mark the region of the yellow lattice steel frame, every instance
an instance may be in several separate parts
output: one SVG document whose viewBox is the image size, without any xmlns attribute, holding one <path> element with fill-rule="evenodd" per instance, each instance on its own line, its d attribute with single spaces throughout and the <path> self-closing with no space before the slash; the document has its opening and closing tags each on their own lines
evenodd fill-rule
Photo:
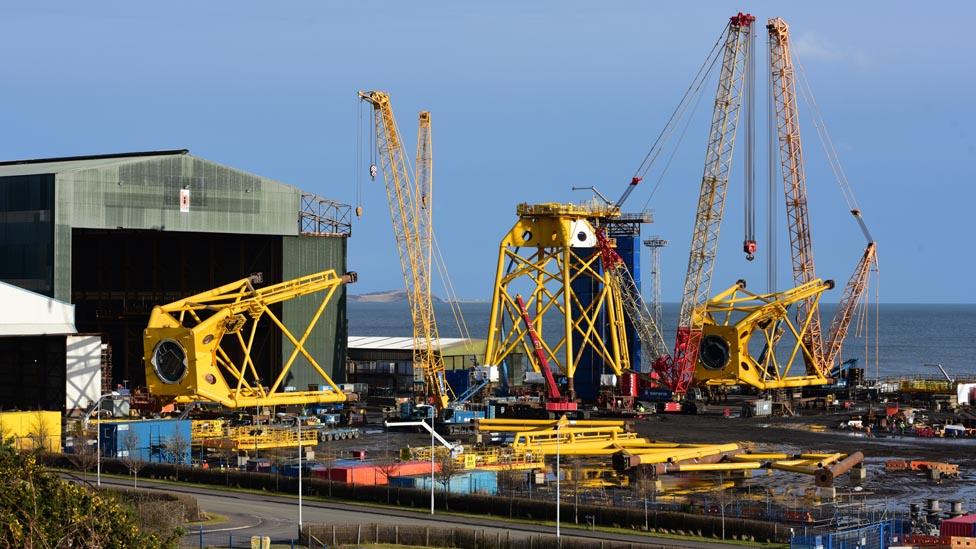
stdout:
<svg viewBox="0 0 976 549">
<path fill-rule="evenodd" d="M 144 334 L 144 364 L 148 388 L 152 395 L 162 400 L 183 403 L 202 401 L 216 402 L 228 408 L 344 402 L 347 398 L 304 345 L 339 286 L 356 281 L 356 272 L 340 276 L 333 270 L 327 270 L 261 288 L 255 289 L 250 277 L 168 304 L 154 307 Z M 263 386 L 251 355 L 259 322 L 266 317 L 295 347 L 270 387 Z M 271 309 L 272 305 L 294 298 L 319 293 L 323 295 L 318 307 L 300 336 L 296 337 Z M 322 391 L 284 391 L 282 386 L 299 354 L 305 357 L 330 390 Z M 155 350 L 164 342 L 176 343 L 184 354 L 180 379 L 167 381 L 160 376 L 154 363 Z M 226 346 L 236 342 L 238 346 L 232 351 Z M 240 361 L 232 359 L 231 353 L 241 355 Z"/>
<path fill-rule="evenodd" d="M 810 360 L 811 351 L 804 336 L 811 326 L 812 318 L 823 292 L 833 287 L 833 282 L 816 279 L 808 283 L 780 293 L 758 294 L 748 291 L 742 280 L 711 299 L 704 313 L 703 345 L 709 344 L 710 338 L 719 338 L 727 347 L 728 359 L 721 368 L 707 366 L 700 352 L 695 371 L 695 384 L 720 385 L 749 385 L 762 390 L 828 384 L 831 380 L 826 374 L 818 371 L 813 374 L 793 375 L 793 367 L 797 360 Z M 784 332 L 789 330 L 794 340 L 788 359 L 781 363 L 776 356 L 776 348 Z M 811 301 L 815 306 L 794 324 L 787 309 L 792 305 Z M 757 357 L 751 353 L 749 346 L 752 337 L 760 333 L 765 351 Z"/>
<path fill-rule="evenodd" d="M 360 91 L 359 97 L 373 106 L 377 149 L 384 176 L 391 219 L 410 307 L 413 327 L 413 365 L 424 372 L 427 389 L 438 409 L 445 409 L 454 396 L 445 376 L 445 364 L 436 346 L 439 339 L 431 292 L 432 236 L 432 150 L 429 112 L 421 112 L 419 118 L 416 171 L 411 173 L 388 93 L 380 91 Z"/>
<path fill-rule="evenodd" d="M 261 426 L 241 426 L 237 427 L 226 427 L 222 436 L 201 439 L 200 443 L 203 447 L 245 451 L 279 448 L 290 448 L 299 446 L 299 434 L 297 428 L 293 427 Z M 314 448 L 318 443 L 318 431 L 313 429 L 302 429 L 301 434 L 301 446 L 308 448 Z"/>
<path fill-rule="evenodd" d="M 589 220 L 619 216 L 619 209 L 604 206 L 548 203 L 544 204 L 520 204 L 517 209 L 519 219 L 501 241 L 493 292 L 486 352 L 486 364 L 499 366 L 513 353 L 525 353 L 536 372 L 541 372 L 526 338 L 527 332 L 516 302 L 516 294 L 526 295 L 526 307 L 533 311 L 534 328 L 542 340 L 543 351 L 549 361 L 568 377 L 570 397 L 574 396 L 573 380 L 577 364 L 585 351 L 591 350 L 617 375 L 630 368 L 626 336 L 622 329 L 624 316 L 618 293 L 613 292 L 610 275 L 603 271 L 594 229 Z M 590 279 L 596 289 L 589 304 L 585 307 L 572 288 L 573 281 Z M 543 328 L 545 314 L 562 315 L 561 330 L 550 338 Z M 606 315 L 609 336 L 605 341 L 600 332 L 602 315 Z"/>
</svg>

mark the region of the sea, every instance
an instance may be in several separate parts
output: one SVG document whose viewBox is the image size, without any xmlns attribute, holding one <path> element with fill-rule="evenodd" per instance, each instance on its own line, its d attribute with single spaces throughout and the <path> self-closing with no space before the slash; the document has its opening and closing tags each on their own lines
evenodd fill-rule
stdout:
<svg viewBox="0 0 976 549">
<path fill-rule="evenodd" d="M 882 304 L 872 306 L 855 317 L 842 353 L 842 359 L 857 358 L 869 378 L 911 376 L 941 377 L 939 370 L 924 364 L 941 364 L 952 377 L 976 377 L 976 305 L 968 304 Z M 350 336 L 413 336 L 408 305 L 404 302 L 382 303 L 349 301 L 347 307 Z M 455 320 L 450 303 L 435 303 L 435 312 L 441 337 L 460 337 L 487 338 L 491 304 L 483 302 L 458 302 L 464 323 Z M 664 303 L 662 309 L 662 332 L 669 345 L 673 342 L 679 307 L 677 303 Z M 825 333 L 836 308 L 835 304 L 821 303 L 823 329 Z M 543 333 L 557 333 L 557 319 L 550 325 L 549 321 L 543 324 Z"/>
</svg>

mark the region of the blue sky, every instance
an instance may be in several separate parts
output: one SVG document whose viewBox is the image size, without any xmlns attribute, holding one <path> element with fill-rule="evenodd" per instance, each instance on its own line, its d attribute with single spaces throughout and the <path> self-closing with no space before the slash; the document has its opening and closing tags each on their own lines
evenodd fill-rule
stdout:
<svg viewBox="0 0 976 549">
<path fill-rule="evenodd" d="M 972 102 L 976 80 L 976 57 L 967 41 L 976 6 L 960 2 L 919 6 L 905 2 L 744 3 L 570 2 L 163 2 L 7 3 L 0 18 L 0 53 L 5 71 L 0 122 L 0 158 L 23 158 L 186 147 L 194 154 L 293 184 L 337 200 L 356 200 L 357 89 L 389 90 L 408 148 L 414 147 L 416 111 L 430 109 L 433 121 L 436 229 L 461 298 L 486 298 L 490 292 L 498 241 L 513 222 L 516 203 L 586 199 L 572 185 L 595 185 L 614 198 L 621 192 L 731 14 L 742 9 L 765 19 L 781 15 L 791 24 L 795 44 L 865 216 L 879 243 L 881 297 L 885 302 L 974 302 L 968 288 L 976 262 L 969 227 L 976 198 L 976 114 Z M 660 234 L 672 242 L 663 255 L 665 300 L 679 299 L 700 178 L 713 85 L 711 84 L 652 206 L 657 222 L 645 234 Z M 807 118 L 803 123 L 811 214 L 818 271 L 822 277 L 846 281 L 863 246 Z M 355 224 L 349 255 L 350 266 L 361 273 L 359 292 L 402 286 L 381 183 L 363 186 L 365 216 Z M 743 277 L 762 288 L 765 269 L 761 258 L 751 265 L 742 258 L 741 162 L 736 161 L 714 283 L 716 289 Z M 637 209 L 648 199 L 650 185 L 636 192 L 627 206 Z M 786 247 L 780 249 L 782 287 L 789 279 Z"/>
</svg>

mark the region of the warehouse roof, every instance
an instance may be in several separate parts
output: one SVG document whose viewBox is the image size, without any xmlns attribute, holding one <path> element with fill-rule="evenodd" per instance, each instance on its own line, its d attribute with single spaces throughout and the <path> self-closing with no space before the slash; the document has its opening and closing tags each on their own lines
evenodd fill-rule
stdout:
<svg viewBox="0 0 976 549">
<path fill-rule="evenodd" d="M 4 282 L 0 282 L 0 303 L 5 304 L 0 310 L 0 336 L 63 334 L 76 334 L 74 320 L 74 306 L 24 289 Z"/>
<path fill-rule="evenodd" d="M 190 154 L 187 149 L 176 149 L 174 150 L 164 150 L 91 155 L 0 161 L 0 177 L 9 176 L 57 173 L 93 168 L 126 162 L 136 162 L 156 157 L 167 156 L 181 156 Z"/>
<path fill-rule="evenodd" d="M 348 349 L 405 351 L 413 351 L 413 337 L 362 336 L 348 336 Z M 439 338 L 434 345 L 442 351 L 459 347 L 480 346 L 485 345 L 485 340 L 466 338 Z"/>
</svg>

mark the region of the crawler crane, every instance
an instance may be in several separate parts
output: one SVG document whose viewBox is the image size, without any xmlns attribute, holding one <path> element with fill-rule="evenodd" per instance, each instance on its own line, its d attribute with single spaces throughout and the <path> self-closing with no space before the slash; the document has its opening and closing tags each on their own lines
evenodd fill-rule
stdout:
<svg viewBox="0 0 976 549">
<path fill-rule="evenodd" d="M 413 325 L 413 365 L 423 371 L 428 393 L 439 411 L 446 409 L 453 398 L 451 388 L 446 381 L 444 361 L 436 347 L 439 338 L 431 292 L 432 238 L 431 197 L 432 165 L 431 161 L 430 112 L 420 112 L 416 166 L 417 171 L 412 176 L 388 94 L 381 91 L 360 91 L 359 97 L 373 106 L 377 149 L 384 176 L 393 229 L 402 268 Z"/>
<path fill-rule="evenodd" d="M 736 133 L 752 41 L 751 36 L 755 17 L 740 13 L 729 20 L 724 40 L 723 56 L 706 152 L 705 162 L 688 265 L 681 302 L 675 346 L 673 355 L 659 357 L 653 366 L 666 386 L 679 396 L 686 393 L 691 386 L 698 358 L 705 318 L 704 310 L 708 299 L 724 209 Z"/>
</svg>

